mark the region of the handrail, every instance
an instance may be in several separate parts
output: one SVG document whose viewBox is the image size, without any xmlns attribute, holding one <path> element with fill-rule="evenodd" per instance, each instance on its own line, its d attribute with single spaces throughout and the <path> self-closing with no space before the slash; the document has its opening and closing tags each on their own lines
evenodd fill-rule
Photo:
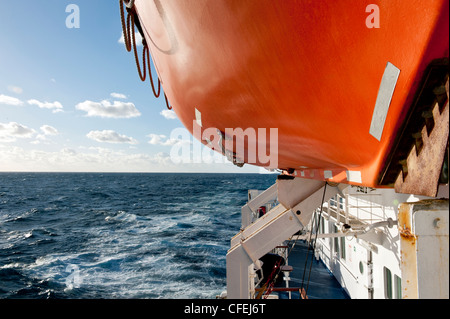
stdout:
<svg viewBox="0 0 450 319">
<path fill-rule="evenodd" d="M 251 200 L 245 205 L 241 208 L 241 217 L 242 219 L 241 224 L 241 228 L 244 229 L 253 222 L 252 214 L 256 212 L 258 208 L 266 204 L 271 201 L 277 200 L 277 184 L 275 183 L 267 189 Z"/>
<path fill-rule="evenodd" d="M 252 211 L 256 211 L 258 208 L 272 200 L 275 200 L 277 196 L 277 184 L 275 183 L 256 197 L 248 202 L 247 204 L 250 208 Z"/>
</svg>

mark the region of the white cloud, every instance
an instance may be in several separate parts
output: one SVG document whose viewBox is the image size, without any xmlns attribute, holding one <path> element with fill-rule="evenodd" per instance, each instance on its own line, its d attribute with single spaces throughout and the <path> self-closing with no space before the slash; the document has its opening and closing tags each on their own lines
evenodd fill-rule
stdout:
<svg viewBox="0 0 450 319">
<path fill-rule="evenodd" d="M 167 119 L 177 119 L 176 113 L 172 110 L 164 110 L 160 112 L 160 116 L 161 115 Z"/>
<path fill-rule="evenodd" d="M 0 104 L 3 104 L 17 106 L 23 105 L 23 102 L 20 100 L 14 97 L 7 96 L 2 94 L 0 94 Z"/>
<path fill-rule="evenodd" d="M 35 141 L 31 142 L 31 143 L 36 145 L 41 143 L 42 142 L 46 144 L 49 144 L 48 136 L 54 136 L 59 134 L 58 130 L 55 128 L 51 126 L 47 125 L 44 125 L 40 127 L 42 134 L 38 134 L 36 137 Z"/>
<path fill-rule="evenodd" d="M 67 155 L 71 156 L 75 156 L 77 153 L 74 149 L 68 148 L 63 148 L 61 151 L 61 153 Z"/>
<path fill-rule="evenodd" d="M 147 172 L 170 171 L 174 172 L 178 171 L 179 166 L 171 162 L 169 154 L 165 153 L 159 153 L 154 155 L 139 152 L 135 153 L 129 151 L 115 150 L 100 147 L 92 148 L 78 148 L 64 147 L 57 151 L 46 151 L 35 149 L 28 150 L 21 147 L 14 146 L 2 148 L 0 147 L 0 171 L 62 171 L 85 172 L 93 171 L 96 172 Z"/>
<path fill-rule="evenodd" d="M 11 92 L 16 93 L 14 94 L 19 94 L 23 93 L 23 89 L 21 87 L 15 86 L 14 86 L 11 85 L 6 88 Z"/>
<path fill-rule="evenodd" d="M 32 99 L 27 101 L 27 103 L 31 105 L 35 105 L 39 107 L 39 108 L 52 109 L 54 113 L 62 111 L 63 107 L 61 103 L 57 101 L 53 102 L 41 102 L 35 99 Z"/>
<path fill-rule="evenodd" d="M 150 134 L 146 136 L 150 138 L 150 139 L 148 143 L 154 145 L 172 146 L 182 141 L 183 140 L 170 138 L 168 139 L 165 135 L 151 134 Z"/>
<path fill-rule="evenodd" d="M 43 133 L 45 135 L 55 135 L 59 134 L 58 130 L 55 128 L 51 126 L 47 125 L 44 125 L 40 127 L 40 129 Z"/>
<path fill-rule="evenodd" d="M 83 102 L 76 105 L 76 109 L 87 112 L 87 117 L 94 117 L 96 116 L 108 118 L 128 118 L 137 117 L 141 115 L 141 114 L 137 109 L 134 104 L 130 102 L 126 103 L 127 102 L 114 101 L 112 105 L 110 101 L 104 100 L 100 102 L 95 102 L 87 100 Z"/>
<path fill-rule="evenodd" d="M 142 46 L 142 37 L 140 33 L 136 31 L 135 34 L 135 41 L 137 46 Z M 123 32 L 120 38 L 119 37 L 118 43 L 123 44 L 125 44 L 124 39 Z M 132 42 L 132 39 L 131 40 Z"/>
<path fill-rule="evenodd" d="M 121 99 L 125 99 L 128 97 L 125 94 L 117 93 L 114 92 L 110 94 L 112 96 L 110 97 Z"/>
<path fill-rule="evenodd" d="M 165 135 L 149 134 L 148 137 L 150 137 L 150 141 L 147 143 L 149 143 L 153 145 L 161 144 L 162 139 L 165 139 L 166 137 Z"/>
<path fill-rule="evenodd" d="M 138 144 L 137 140 L 134 139 L 134 138 L 123 135 L 118 134 L 118 133 L 112 130 L 104 130 L 102 131 L 90 131 L 86 136 L 89 138 L 98 142 L 115 143 L 119 143 Z"/>
<path fill-rule="evenodd" d="M 8 123 L 0 123 L 0 142 L 12 142 L 16 141 L 17 138 L 31 138 L 34 133 L 35 135 L 36 131 L 16 122 L 10 122 Z"/>
<path fill-rule="evenodd" d="M 74 148 L 66 146 L 54 151 L 34 149 L 27 149 L 13 145 L 9 145 L 4 147 L 0 146 L 0 171 L 24 171 L 47 172 L 52 171 L 56 172 L 60 171 L 65 172 L 69 171 L 76 172 L 207 172 L 258 173 L 258 168 L 251 165 L 247 165 L 242 168 L 238 168 L 230 163 L 222 164 L 200 162 L 202 163 L 174 163 L 168 153 L 149 154 L 141 152 L 133 152 L 129 150 L 114 150 L 100 147 L 92 148 Z"/>
</svg>

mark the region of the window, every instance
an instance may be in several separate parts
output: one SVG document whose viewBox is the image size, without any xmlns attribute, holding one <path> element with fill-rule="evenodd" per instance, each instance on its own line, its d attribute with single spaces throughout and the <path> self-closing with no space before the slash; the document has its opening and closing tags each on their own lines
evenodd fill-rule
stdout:
<svg viewBox="0 0 450 319">
<path fill-rule="evenodd" d="M 344 198 L 340 196 L 338 197 L 339 199 L 339 207 L 341 210 L 344 209 Z"/>
<path fill-rule="evenodd" d="M 321 233 L 324 234 L 325 232 L 325 220 L 323 216 L 321 218 L 321 223 L 320 225 L 321 229 Z"/>
<path fill-rule="evenodd" d="M 402 299 L 401 279 L 401 278 L 396 275 L 394 275 L 395 285 L 395 298 L 398 299 Z"/>
<path fill-rule="evenodd" d="M 328 223 L 328 233 L 332 233 L 333 231 L 333 224 L 330 219 L 330 221 Z M 333 238 L 331 237 L 328 238 L 328 239 L 330 250 L 331 252 L 333 242 Z"/>
<path fill-rule="evenodd" d="M 340 249 L 341 254 L 341 258 L 344 259 L 346 258 L 345 241 L 345 237 L 340 237 L 340 245 L 341 251 Z"/>
<path fill-rule="evenodd" d="M 387 299 L 391 299 L 393 298 L 392 291 L 392 274 L 390 270 L 386 267 L 384 267 L 384 278 L 385 294 L 385 298 Z"/>
<path fill-rule="evenodd" d="M 317 210 L 315 214 L 314 227 L 314 232 L 315 232 L 319 233 L 320 231 L 319 224 L 320 222 L 319 213 Z"/>
<path fill-rule="evenodd" d="M 330 205 L 333 207 L 337 207 L 337 195 L 331 198 L 330 199 Z"/>
<path fill-rule="evenodd" d="M 339 256 L 339 239 L 340 238 L 336 237 L 334 239 L 334 250 L 336 254 L 336 256 Z M 334 225 L 334 233 L 338 233 L 338 230 L 336 225 Z"/>
</svg>

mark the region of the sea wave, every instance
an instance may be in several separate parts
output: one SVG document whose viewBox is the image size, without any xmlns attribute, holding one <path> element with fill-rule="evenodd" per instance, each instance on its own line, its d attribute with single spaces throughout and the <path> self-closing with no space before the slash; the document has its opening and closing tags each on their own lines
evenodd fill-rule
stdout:
<svg viewBox="0 0 450 319">
<path fill-rule="evenodd" d="M 226 289 L 226 255 L 231 237 L 240 230 L 240 207 L 245 204 L 248 189 L 264 189 L 274 183 L 275 176 L 252 174 L 104 174 L 82 173 L 0 173 L 0 298 L 213 298 Z"/>
</svg>

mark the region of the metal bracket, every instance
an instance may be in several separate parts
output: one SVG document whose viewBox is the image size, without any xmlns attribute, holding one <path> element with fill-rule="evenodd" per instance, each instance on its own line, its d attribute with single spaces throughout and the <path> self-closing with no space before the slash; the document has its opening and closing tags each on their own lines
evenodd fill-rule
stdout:
<svg viewBox="0 0 450 319">
<path fill-rule="evenodd" d="M 447 97 L 447 101 L 441 111 L 439 102 L 436 102 L 432 110 L 432 117 L 434 121 L 434 126 L 429 134 L 426 124 L 423 126 L 420 132 L 416 133 L 416 144 L 411 150 L 404 164 L 404 168 L 397 177 L 395 184 L 395 190 L 399 193 L 406 193 L 417 194 L 435 197 L 438 191 L 438 187 L 441 173 L 442 164 L 444 160 L 448 144 L 449 124 L 449 107 L 448 96 L 449 84 L 448 79 L 445 86 Z"/>
</svg>

